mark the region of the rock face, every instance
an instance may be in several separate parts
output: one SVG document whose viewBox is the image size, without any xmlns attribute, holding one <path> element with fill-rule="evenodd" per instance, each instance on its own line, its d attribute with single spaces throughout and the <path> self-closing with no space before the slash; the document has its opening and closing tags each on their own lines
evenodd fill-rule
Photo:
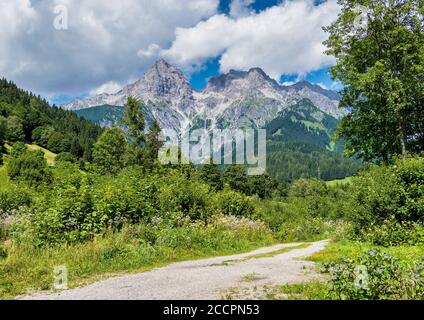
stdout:
<svg viewBox="0 0 424 320">
<path fill-rule="evenodd" d="M 231 70 L 229 73 L 210 79 L 206 88 L 202 91 L 194 91 L 181 71 L 163 60 L 158 60 L 151 69 L 146 72 L 140 80 L 127 86 L 115 94 L 102 94 L 86 100 L 78 99 L 69 104 L 63 105 L 62 108 L 75 111 L 102 106 L 121 108 L 130 96 L 140 100 L 147 106 L 149 114 L 158 121 L 161 127 L 181 131 L 185 131 L 190 124 L 212 123 L 212 127 L 223 128 L 239 128 L 248 127 L 261 128 L 277 117 L 279 113 L 305 99 L 309 100 L 321 111 L 337 119 L 346 113 L 338 107 L 340 97 L 337 92 L 330 91 L 307 82 L 301 82 L 291 86 L 282 86 L 259 68 L 253 68 L 247 72 Z"/>
</svg>

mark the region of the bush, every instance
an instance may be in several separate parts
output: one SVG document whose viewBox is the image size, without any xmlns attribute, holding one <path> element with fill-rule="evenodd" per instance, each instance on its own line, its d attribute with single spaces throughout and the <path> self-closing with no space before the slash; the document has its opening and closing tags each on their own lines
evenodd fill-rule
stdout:
<svg viewBox="0 0 424 320">
<path fill-rule="evenodd" d="M 371 250 L 364 255 L 355 260 L 342 258 L 339 262 L 326 264 L 325 269 L 331 274 L 330 287 L 330 294 L 334 299 L 353 300 L 362 300 L 366 299 L 373 300 L 397 300 L 424 299 L 423 259 L 413 267 L 400 264 L 398 259 L 393 257 L 378 250 Z"/>
<path fill-rule="evenodd" d="M 359 238 L 375 245 L 382 246 L 413 245 L 424 244 L 424 227 L 420 224 L 408 222 L 399 222 L 392 218 L 392 219 L 384 221 L 381 225 L 371 227 L 367 230 L 363 231 Z"/>
<path fill-rule="evenodd" d="M 400 235 L 402 228 L 411 229 L 411 225 L 423 226 L 424 222 L 424 157 L 410 157 L 404 160 L 396 160 L 395 164 L 390 166 L 384 165 L 371 167 L 352 179 L 351 196 L 345 208 L 345 214 L 353 224 L 355 237 L 366 239 L 368 233 L 374 233 L 368 238 L 381 245 L 395 245 L 399 243 L 404 243 L 408 235 Z"/>
<path fill-rule="evenodd" d="M 216 202 L 219 212 L 225 215 L 248 217 L 254 216 L 256 213 L 256 209 L 252 199 L 240 193 L 228 190 L 224 190 L 226 191 L 221 192 L 216 195 Z"/>
<path fill-rule="evenodd" d="M 158 195 L 160 208 L 163 214 L 180 212 L 194 220 L 201 219 L 205 221 L 211 215 L 212 211 L 211 194 L 208 186 L 200 182 L 195 179 L 191 180 L 187 180 L 179 174 L 171 173 L 166 179 L 167 181 L 161 187 Z"/>
<path fill-rule="evenodd" d="M 2 214 L 8 213 L 9 211 L 17 209 L 22 206 L 30 206 L 31 202 L 31 197 L 28 191 L 27 191 L 22 188 L 11 188 L 7 190 L 0 192 L 0 217 Z"/>
<path fill-rule="evenodd" d="M 11 158 L 8 164 L 8 172 L 10 179 L 25 182 L 33 186 L 38 186 L 52 182 L 52 175 L 50 171 L 44 158 L 44 154 L 40 151 L 34 152 L 27 151 L 16 157 Z"/>
<path fill-rule="evenodd" d="M 59 162 L 64 162 L 77 163 L 78 161 L 78 160 L 75 156 L 68 152 L 62 152 L 58 154 L 55 160 L 57 164 Z"/>
</svg>

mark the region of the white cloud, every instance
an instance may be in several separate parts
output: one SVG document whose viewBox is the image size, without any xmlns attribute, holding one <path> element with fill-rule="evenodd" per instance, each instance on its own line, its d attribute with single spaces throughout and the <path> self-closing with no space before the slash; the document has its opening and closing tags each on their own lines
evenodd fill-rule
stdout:
<svg viewBox="0 0 424 320">
<path fill-rule="evenodd" d="M 164 57 L 188 70 L 195 64 L 201 64 L 211 58 L 215 58 L 221 55 L 220 63 L 222 72 L 226 72 L 232 69 L 246 70 L 252 67 L 260 67 L 271 76 L 277 79 L 283 74 L 302 74 L 319 69 L 334 63 L 333 58 L 324 54 L 325 47 L 322 43 L 327 36 L 321 27 L 329 24 L 336 19 L 340 9 L 336 0 L 330 0 L 318 6 L 314 5 L 314 0 L 286 0 L 281 5 L 272 7 L 257 14 L 252 14 L 246 17 L 234 18 L 223 15 L 216 15 L 190 28 L 177 28 L 176 33 L 176 39 L 170 48 L 161 52 Z"/>
<path fill-rule="evenodd" d="M 233 18 L 238 18 L 250 15 L 253 11 L 250 7 L 255 1 L 256 0 L 233 0 L 230 5 L 230 16 L 235 17 Z"/>
<path fill-rule="evenodd" d="M 96 88 L 110 81 L 123 84 L 130 78 L 135 78 L 157 58 L 158 47 L 167 48 L 175 38 L 175 29 L 179 27 L 191 27 L 217 13 L 219 0 L 123 0 L 115 1 L 93 0 L 0 0 L 0 77 L 5 77 L 14 81 L 25 88 L 47 95 L 52 93 L 75 94 L 92 91 Z M 55 4 L 67 6 L 69 14 L 69 30 L 56 30 L 53 26 Z"/>
<path fill-rule="evenodd" d="M 109 81 L 98 87 L 90 91 L 90 95 L 93 96 L 104 93 L 112 94 L 117 93 L 121 88 L 122 90 L 123 85 L 113 81 Z"/>
</svg>

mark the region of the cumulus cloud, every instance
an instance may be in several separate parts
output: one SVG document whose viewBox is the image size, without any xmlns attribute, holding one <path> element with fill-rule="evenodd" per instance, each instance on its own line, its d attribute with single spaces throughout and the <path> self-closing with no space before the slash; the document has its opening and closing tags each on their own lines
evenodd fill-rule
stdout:
<svg viewBox="0 0 424 320">
<path fill-rule="evenodd" d="M 117 92 L 121 89 L 122 89 L 123 85 L 113 81 L 109 81 L 98 87 L 90 91 L 90 95 L 93 96 L 104 93 L 113 94 Z"/>
<path fill-rule="evenodd" d="M 106 89 L 113 87 L 109 81 L 117 83 L 125 83 L 128 79 L 136 77 L 156 59 L 159 48 L 167 48 L 175 38 L 175 29 L 192 27 L 202 20 L 215 15 L 219 4 L 219 0 L 123 0 L 115 1 L 93 0 L 0 0 L 0 76 L 13 80 L 21 86 L 46 95 L 53 93 L 74 94 L 93 91 L 100 86 L 104 85 Z M 69 23 L 69 30 L 57 30 L 52 26 L 55 18 L 54 8 L 58 5 L 64 5 L 68 9 Z"/>
<path fill-rule="evenodd" d="M 201 21 L 194 27 L 177 29 L 175 40 L 170 48 L 162 51 L 163 56 L 188 70 L 195 65 L 200 65 L 211 58 L 220 57 L 221 72 L 227 72 L 231 69 L 245 70 L 254 67 L 260 67 L 275 79 L 279 79 L 282 74 L 305 74 L 311 71 L 317 70 L 334 63 L 333 58 L 323 54 L 325 48 L 322 43 L 327 36 L 321 27 L 328 25 L 336 19 L 340 9 L 336 0 L 329 0 L 317 6 L 313 0 L 287 0 L 280 5 L 272 7 L 259 13 L 252 13 L 248 16 L 234 17 L 223 15 L 215 15 L 205 21 Z"/>
<path fill-rule="evenodd" d="M 250 15 L 253 11 L 250 7 L 255 1 L 256 0 L 233 0 L 230 5 L 230 16 L 237 18 Z"/>
</svg>

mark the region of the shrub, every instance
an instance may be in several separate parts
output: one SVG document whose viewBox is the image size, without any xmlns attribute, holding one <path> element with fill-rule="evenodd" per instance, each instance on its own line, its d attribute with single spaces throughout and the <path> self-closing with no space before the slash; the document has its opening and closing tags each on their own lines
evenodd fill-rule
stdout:
<svg viewBox="0 0 424 320">
<path fill-rule="evenodd" d="M 40 151 L 34 152 L 30 152 L 28 151 L 15 158 L 11 158 L 8 164 L 8 173 L 11 179 L 24 182 L 34 186 L 39 186 L 43 184 L 50 183 L 52 182 L 52 175 L 50 171 L 44 158 L 44 154 Z"/>
<path fill-rule="evenodd" d="M 173 173 L 166 178 L 167 182 L 162 185 L 158 195 L 160 208 L 163 214 L 180 212 L 188 216 L 193 220 L 201 219 L 205 221 L 211 214 L 212 208 L 210 191 L 208 186 L 196 180 L 186 180 L 181 175 Z"/>
<path fill-rule="evenodd" d="M 398 259 L 393 257 L 378 250 L 370 250 L 365 255 L 361 256 L 355 260 L 343 258 L 338 262 L 326 264 L 325 269 L 331 274 L 330 287 L 330 295 L 334 298 L 348 300 L 361 300 L 365 299 L 376 300 L 380 300 L 393 299 L 397 300 L 418 299 L 424 299 L 423 266 L 423 259 L 413 267 L 400 264 Z"/>
<path fill-rule="evenodd" d="M 362 233 L 359 238 L 364 240 L 375 245 L 382 246 L 411 245 L 424 244 L 424 227 L 420 224 L 408 222 L 399 222 L 392 218 L 393 219 L 386 220 L 380 225 L 371 227 Z"/>
<path fill-rule="evenodd" d="M 216 195 L 216 202 L 219 212 L 225 215 L 240 216 L 248 217 L 252 216 L 256 214 L 256 209 L 252 199 L 240 193 L 228 190 L 224 190 L 226 191 L 221 192 Z"/>
<path fill-rule="evenodd" d="M 68 152 L 62 152 L 58 154 L 55 160 L 57 164 L 59 162 L 64 162 L 77 163 L 78 161 L 78 160 L 75 156 Z"/>
<path fill-rule="evenodd" d="M 17 209 L 22 206 L 29 206 L 31 203 L 31 197 L 28 191 L 22 188 L 17 188 L 13 187 L 5 191 L 0 192 L 0 217 L 2 213 L 6 213 L 12 210 Z"/>
<path fill-rule="evenodd" d="M 370 167 L 352 180 L 351 195 L 345 208 L 345 214 L 354 225 L 354 237 L 367 238 L 367 233 L 374 233 L 368 239 L 375 240 L 381 245 L 397 245 L 396 239 L 404 244 L 407 234 L 401 235 L 402 228 L 411 229 L 412 224 L 422 227 L 424 222 L 424 157 L 410 157 L 404 160 L 396 160 L 395 164 L 390 166 L 384 165 Z M 387 244 L 382 240 L 387 238 Z"/>
</svg>

